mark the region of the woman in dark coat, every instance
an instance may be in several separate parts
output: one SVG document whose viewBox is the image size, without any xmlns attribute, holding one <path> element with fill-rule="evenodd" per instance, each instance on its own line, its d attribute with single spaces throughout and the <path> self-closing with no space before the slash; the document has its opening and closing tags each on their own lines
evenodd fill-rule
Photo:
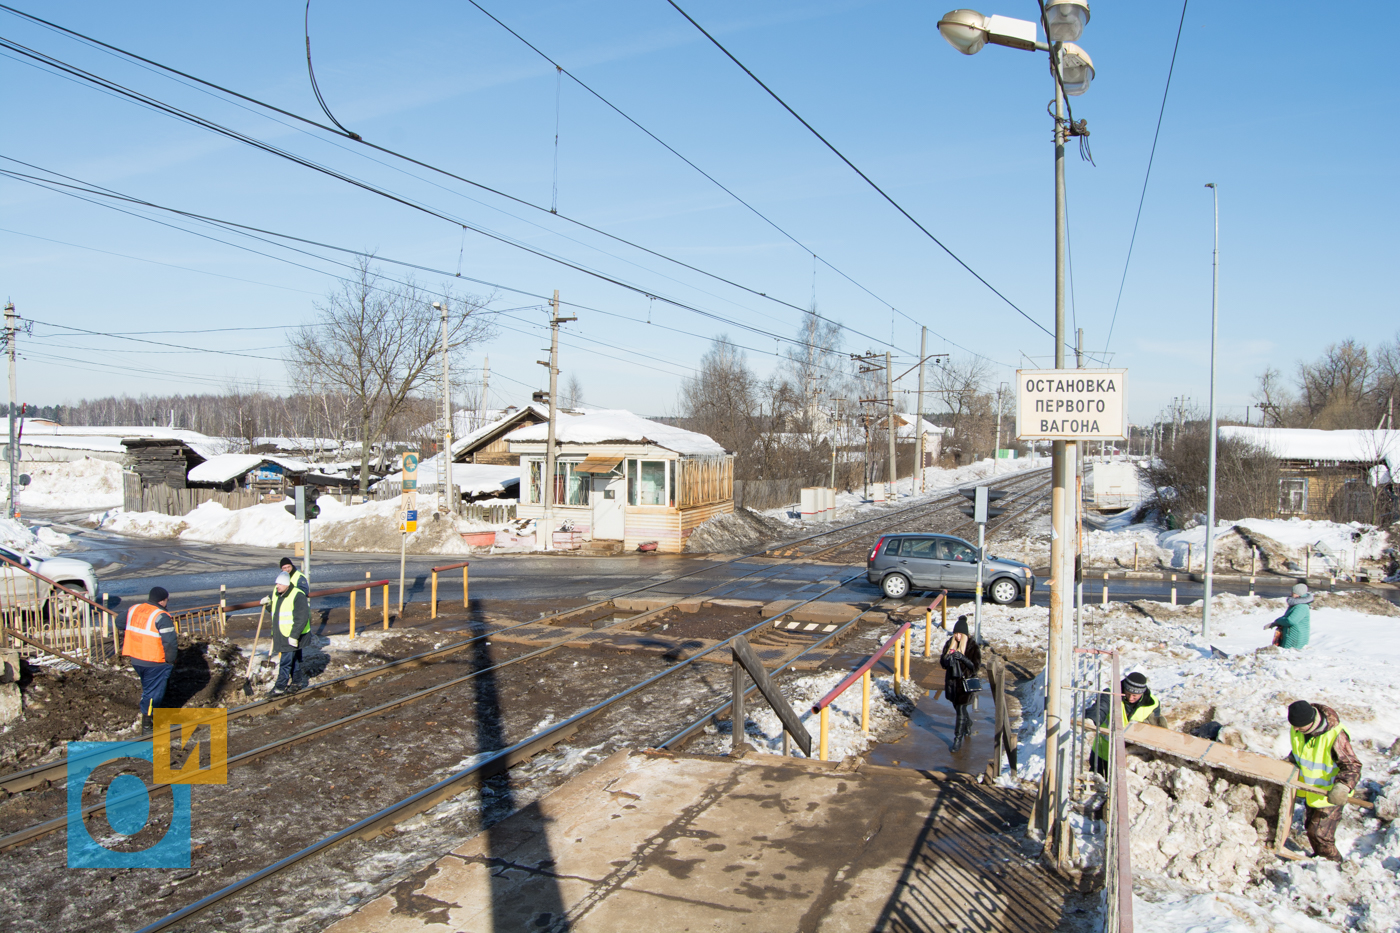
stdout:
<svg viewBox="0 0 1400 933">
<path fill-rule="evenodd" d="M 976 691 L 969 689 L 968 681 L 976 676 L 980 666 L 980 647 L 970 637 L 966 616 L 961 616 L 956 623 L 952 634 L 943 648 L 939 662 L 945 670 L 945 694 L 955 709 L 955 730 L 952 751 L 958 751 L 971 731 L 971 717 L 968 707 L 972 701 Z"/>
</svg>

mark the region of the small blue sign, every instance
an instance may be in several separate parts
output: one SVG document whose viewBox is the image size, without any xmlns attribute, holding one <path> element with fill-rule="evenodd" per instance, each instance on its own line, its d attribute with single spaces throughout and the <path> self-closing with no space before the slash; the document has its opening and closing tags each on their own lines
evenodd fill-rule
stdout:
<svg viewBox="0 0 1400 933">
<path fill-rule="evenodd" d="M 406 521 L 411 522 L 417 522 L 417 510 L 406 510 Z"/>
</svg>

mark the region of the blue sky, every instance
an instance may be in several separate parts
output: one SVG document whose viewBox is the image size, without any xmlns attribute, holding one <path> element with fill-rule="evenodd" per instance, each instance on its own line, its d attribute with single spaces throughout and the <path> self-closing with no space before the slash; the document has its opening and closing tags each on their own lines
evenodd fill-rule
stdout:
<svg viewBox="0 0 1400 933">
<path fill-rule="evenodd" d="M 809 304 L 849 327 L 844 348 L 918 354 L 918 322 L 929 326 L 931 350 L 971 350 L 995 360 L 1001 380 L 1028 357 L 1044 363 L 1053 341 L 973 278 L 854 175 L 662 0 L 520 4 L 482 5 L 800 240 L 800 248 L 580 89 L 468 3 L 312 3 L 312 40 L 319 86 L 339 121 L 370 140 L 547 208 L 552 198 L 557 93 L 559 212 L 800 307 Z M 1176 396 L 1207 397 L 1212 180 L 1221 192 L 1221 403 L 1240 417 L 1259 371 L 1271 364 L 1286 371 L 1337 339 L 1388 340 L 1400 324 L 1385 268 L 1395 266 L 1397 58 L 1382 46 L 1400 25 L 1394 5 L 1362 4 L 1347 19 L 1368 25 L 1318 46 L 1305 38 L 1316 5 L 1191 4 L 1133 258 L 1108 350 L 1129 372 L 1131 417 L 1145 421 Z M 941 7 L 914 3 L 691 3 L 682 5 L 953 251 L 1042 326 L 1053 324 L 1051 89 L 1044 55 L 993 47 L 964 58 L 936 34 Z M 677 386 L 714 334 L 727 331 L 761 372 L 774 366 L 778 340 L 647 298 L 18 60 L 0 57 L 7 130 L 0 154 L 156 203 L 389 257 L 586 305 L 564 334 L 561 367 L 581 380 L 587 401 L 659 415 L 674 410 Z M 239 239 L 274 259 L 0 177 L 0 290 L 36 328 L 22 340 L 21 398 L 40 405 L 114 393 L 217 391 L 236 382 L 283 388 L 285 327 L 307 320 L 342 268 L 324 259 Z M 281 118 L 277 122 L 0 11 L 1 36 L 522 243 L 719 316 L 779 334 L 795 334 L 799 313 L 524 207 Z M 1093 55 L 1099 77 L 1073 110 L 1089 123 L 1095 168 L 1071 148 L 1067 165 L 1074 278 L 1072 318 L 1098 355 L 1108 334 L 1181 8 L 1177 3 L 1096 4 L 1081 44 Z M 58 2 L 19 8 L 305 116 L 323 120 L 306 76 L 301 2 L 206 4 Z M 544 381 L 540 301 L 497 291 L 502 332 L 468 358 L 473 367 L 490 354 L 494 400 L 519 402 Z M 143 338 L 217 353 L 69 334 L 56 325 L 105 332 L 153 332 Z M 1033 19 L 1035 4 L 1009 0 L 981 11 Z M 809 249 L 878 296 L 878 300 L 812 259 Z"/>
</svg>

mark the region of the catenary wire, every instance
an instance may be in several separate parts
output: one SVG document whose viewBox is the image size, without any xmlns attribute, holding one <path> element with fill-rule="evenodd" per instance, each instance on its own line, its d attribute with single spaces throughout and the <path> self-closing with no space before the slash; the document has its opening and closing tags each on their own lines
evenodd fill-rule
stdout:
<svg viewBox="0 0 1400 933">
<path fill-rule="evenodd" d="M 1106 355 L 1112 338 L 1131 260 L 1142 212 L 1170 88 L 1189 0 L 1183 0 L 1181 14 L 1161 103 L 1138 206 L 1118 292 L 1104 347 Z"/>
<path fill-rule="evenodd" d="M 672 0 L 666 1 L 791 115 L 884 199 L 957 263 L 1004 302 L 1034 326 L 1054 338 L 1054 333 L 1032 317 L 996 288 L 955 253 L 887 193 L 760 79 L 711 34 Z"/>
<path fill-rule="evenodd" d="M 365 140 L 343 128 L 336 129 L 279 107 L 208 81 L 110 44 L 9 6 L 0 3 L 0 9 L 76 39 L 163 71 L 171 75 L 175 75 L 279 114 L 336 135 L 355 140 L 365 146 L 385 154 L 482 190 L 535 210 L 551 214 L 579 227 L 643 252 L 759 297 L 763 298 L 804 314 L 815 313 L 817 317 L 863 338 L 883 343 L 880 339 L 864 333 L 844 323 L 824 316 L 792 303 L 685 262 L 605 231 L 566 215 L 467 178 L 407 155 Z M 562 73 L 568 74 L 572 79 L 649 136 L 695 168 L 741 203 L 757 214 L 808 252 L 813 252 L 782 230 L 753 208 L 675 150 L 655 136 L 630 117 L 614 106 L 561 67 L 556 64 Z M 915 323 L 920 323 L 903 312 L 895 308 L 868 288 L 855 280 L 823 258 L 818 257 L 821 262 L 881 303 L 891 308 Z M 535 49 L 541 56 L 552 63 L 552 59 Z M 491 14 L 478 6 L 489 18 L 496 19 Z M 124 90 L 116 93 L 129 97 Z M 522 43 L 530 44 L 521 38 Z M 483 232 L 471 227 L 476 232 Z M 502 28 L 510 29 L 502 24 Z M 84 80 L 92 80 L 84 76 Z M 468 225 L 461 225 L 466 229 Z"/>
</svg>

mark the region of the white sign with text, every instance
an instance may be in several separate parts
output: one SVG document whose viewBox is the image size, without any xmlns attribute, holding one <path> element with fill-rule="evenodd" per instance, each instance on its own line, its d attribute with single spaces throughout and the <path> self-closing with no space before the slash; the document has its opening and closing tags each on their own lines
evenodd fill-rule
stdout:
<svg viewBox="0 0 1400 933">
<path fill-rule="evenodd" d="M 1063 370 L 1017 371 L 1017 438 L 1029 440 L 1114 440 L 1127 438 L 1125 369 L 1071 369 Z"/>
</svg>

